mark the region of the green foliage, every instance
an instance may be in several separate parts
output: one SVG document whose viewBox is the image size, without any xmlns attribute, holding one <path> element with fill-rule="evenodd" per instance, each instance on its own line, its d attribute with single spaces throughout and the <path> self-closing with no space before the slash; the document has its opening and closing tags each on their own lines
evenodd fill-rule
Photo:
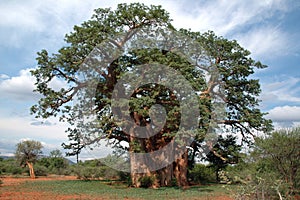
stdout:
<svg viewBox="0 0 300 200">
<path fill-rule="evenodd" d="M 96 160 L 89 160 L 85 161 L 73 166 L 74 170 L 73 170 L 78 179 L 90 180 L 97 179 L 104 180 L 108 180 L 113 179 L 111 180 L 117 179 L 119 178 L 119 174 L 118 171 L 115 170 L 103 164 L 102 164 L 100 160 L 94 159 Z"/>
<path fill-rule="evenodd" d="M 77 176 L 78 179 L 89 180 L 97 179 L 106 180 L 113 180 L 118 178 L 118 173 L 117 171 L 106 166 L 88 167 L 90 166 L 80 166 L 80 165 L 76 167 L 74 171 Z"/>
<path fill-rule="evenodd" d="M 77 129 L 73 129 L 75 130 L 69 128 L 68 131 L 69 132 L 68 137 L 70 141 L 74 141 L 73 142 L 68 144 L 64 143 L 63 142 L 61 146 L 65 149 L 70 151 L 68 152 L 66 152 L 66 156 L 76 156 L 76 161 L 78 164 L 79 160 L 79 155 L 84 147 L 81 140 L 81 134 Z"/>
<path fill-rule="evenodd" d="M 35 171 L 35 175 L 38 176 L 47 176 L 49 172 L 49 170 L 47 169 L 48 168 L 42 165 L 36 164 L 34 167 Z"/>
<path fill-rule="evenodd" d="M 62 157 L 44 157 L 40 159 L 36 162 L 41 166 L 43 166 L 47 169 L 47 173 L 55 174 L 60 175 L 66 174 L 68 170 L 67 170 L 69 166 L 68 160 Z"/>
<path fill-rule="evenodd" d="M 15 155 L 17 160 L 20 164 L 21 165 L 26 165 L 28 161 L 29 162 L 34 163 L 42 153 L 41 149 L 43 148 L 41 142 L 32 140 L 27 140 L 21 142 L 16 145 L 17 148 L 16 149 Z"/>
<path fill-rule="evenodd" d="M 140 181 L 142 189 L 143 188 L 148 188 L 153 186 L 155 179 L 155 177 L 151 176 L 142 176 L 144 177 L 140 177 L 139 181 Z"/>
<path fill-rule="evenodd" d="M 259 166 L 259 170 L 264 171 L 276 171 L 280 176 L 281 180 L 284 180 L 285 183 L 289 185 L 289 193 L 300 193 L 300 181 L 299 177 L 300 171 L 300 128 L 293 128 L 291 129 L 281 130 L 273 132 L 271 135 L 264 137 L 258 138 L 256 141 L 256 146 L 253 156 L 258 160 Z"/>
<path fill-rule="evenodd" d="M 221 177 L 219 175 L 223 174 L 223 182 L 225 181 L 226 173 L 227 172 L 223 171 L 229 164 L 237 164 L 241 159 L 242 154 L 240 152 L 242 148 L 240 144 L 239 146 L 236 141 L 237 139 L 236 137 L 231 135 L 227 135 L 224 139 L 222 136 L 219 136 L 217 143 L 215 144 L 213 148 L 206 156 L 205 160 L 211 163 L 211 167 L 214 168 L 214 169 L 216 173 L 216 177 L 217 181 L 221 181 Z"/>
<path fill-rule="evenodd" d="M 119 171 L 118 174 L 119 177 L 121 181 L 123 181 L 127 183 L 129 183 L 131 178 L 130 175 L 130 173 L 128 172 Z"/>
<path fill-rule="evenodd" d="M 27 171 L 26 169 L 22 168 L 19 164 L 15 159 L 10 158 L 8 159 L 4 159 L 4 160 L 0 162 L 0 173 L 4 175 L 21 175 L 22 173 L 26 173 Z"/>
<path fill-rule="evenodd" d="M 205 184 L 215 182 L 216 178 L 214 169 L 211 167 L 207 166 L 203 164 L 196 164 L 192 170 L 189 170 L 189 176 L 188 176 L 190 180 L 194 183 L 199 184 Z"/>
<path fill-rule="evenodd" d="M 32 113 L 39 117 L 46 118 L 60 114 L 62 120 L 69 122 L 72 127 L 76 120 L 82 116 L 75 113 L 80 105 L 72 106 L 68 104 L 79 91 L 84 87 L 85 83 L 80 81 L 78 71 L 81 65 L 95 46 L 119 33 L 132 33 L 138 28 L 142 27 L 157 26 L 168 27 L 181 34 L 194 39 L 202 46 L 207 54 L 208 62 L 213 66 L 218 68 L 225 95 L 223 100 L 226 104 L 227 110 L 226 118 L 222 122 L 227 126 L 231 133 L 244 133 L 243 139 L 249 142 L 251 138 L 249 137 L 254 129 L 260 131 L 270 131 L 272 121 L 264 119 L 264 114 L 257 108 L 259 103 L 257 97 L 261 92 L 258 80 L 248 78 L 258 68 L 267 67 L 249 58 L 250 52 L 241 47 L 236 41 L 230 41 L 222 37 L 218 37 L 211 31 L 202 34 L 183 29 L 177 30 L 172 27 L 169 15 L 161 6 L 148 6 L 138 3 L 119 4 L 116 10 L 98 8 L 91 19 L 74 28 L 73 32 L 66 35 L 67 46 L 60 49 L 57 54 L 49 55 L 45 49 L 38 53 L 38 67 L 30 73 L 36 78 L 36 91 L 43 95 L 39 102 L 31 108 Z M 111 111 L 110 98 L 116 82 L 121 75 L 129 71 L 137 65 L 148 63 L 159 63 L 170 67 L 181 73 L 190 83 L 197 93 L 205 92 L 210 86 L 205 84 L 203 74 L 199 68 L 195 67 L 185 59 L 180 57 L 174 53 L 157 49 L 138 49 L 120 57 L 108 66 L 104 74 L 98 74 L 102 78 L 99 83 L 96 99 L 96 104 L 98 116 L 97 139 L 100 133 L 102 138 L 114 139 L 117 147 L 120 141 L 130 142 L 126 134 L 114 123 Z M 156 103 L 161 104 L 165 107 L 168 116 L 165 129 L 160 135 L 168 142 L 177 130 L 180 115 L 177 101 L 170 101 L 173 91 L 157 85 L 150 84 L 140 88 L 139 92 L 133 93 L 130 104 L 132 117 L 135 111 L 142 117 L 137 123 L 145 123 L 150 120 L 146 109 Z M 88 144 L 99 141 L 92 136 L 93 129 L 87 135 L 79 127 L 68 129 L 70 144 L 63 143 L 63 147 L 70 150 L 69 155 L 78 155 L 84 146 L 82 138 L 88 139 Z M 203 138 L 203 134 L 207 129 L 211 113 L 209 96 L 203 95 L 199 102 L 202 116 L 200 121 L 198 135 L 195 136 L 197 145 Z M 54 77 L 66 82 L 65 87 L 60 90 L 54 90 L 49 84 Z M 154 150 L 140 149 L 140 145 L 136 145 L 137 151 L 142 152 L 152 151 Z M 193 145 L 196 151 L 202 146 Z M 152 92 L 148 92 L 151 88 Z"/>
<path fill-rule="evenodd" d="M 63 158 L 62 153 L 59 149 L 54 149 L 56 150 L 52 150 L 49 154 L 49 157 L 54 158 L 62 158 L 62 156 Z"/>
<path fill-rule="evenodd" d="M 113 147 L 138 153 L 145 153 L 157 151 L 173 140 L 181 125 L 182 121 L 188 122 L 197 119 L 195 124 L 183 130 L 184 137 L 177 137 L 177 143 L 182 145 L 182 139 L 193 138 L 190 145 L 193 150 L 190 160 L 194 160 L 196 153 L 202 152 L 202 143 L 212 121 L 219 125 L 223 125 L 225 131 L 231 135 L 242 135 L 242 140 L 251 144 L 253 131 L 269 132 L 272 128 L 271 121 L 264 118 L 265 113 L 260 112 L 258 97 L 261 91 L 258 80 L 251 78 L 255 70 L 266 67 L 250 57 L 250 52 L 239 45 L 235 40 L 231 41 L 216 35 L 211 31 L 201 33 L 183 29 L 178 30 L 173 27 L 168 13 L 159 6 L 147 6 L 141 3 L 119 4 L 116 10 L 99 8 L 95 12 L 91 19 L 74 28 L 72 32 L 65 37 L 67 45 L 58 50 L 56 54 L 49 55 L 46 50 L 39 51 L 37 59 L 38 63 L 37 68 L 31 71 L 36 80 L 36 92 L 42 94 L 42 98 L 31 108 L 31 112 L 37 117 L 47 118 L 53 116 L 60 116 L 60 120 L 69 122 L 68 134 L 69 142 L 61 145 L 69 151 L 67 156 L 78 156 L 83 148 L 98 144 L 100 140 L 107 140 Z M 188 99 L 184 92 L 189 93 L 180 81 L 176 81 L 168 88 L 162 84 L 165 80 L 159 68 L 151 74 L 158 74 L 162 82 L 138 85 L 147 75 L 143 70 L 139 70 L 138 66 L 147 66 L 144 64 L 159 64 L 174 70 L 184 78 L 192 88 L 194 94 L 188 94 L 189 98 L 194 95 L 193 102 L 183 106 L 179 103 Z M 161 105 L 166 111 L 166 120 L 164 125 L 153 137 L 145 138 L 132 137 L 132 133 L 138 129 L 129 127 L 152 127 L 151 123 L 155 121 L 151 116 L 151 107 L 157 104 Z M 220 147 L 216 147 L 215 151 L 226 159 L 221 159 L 211 156 L 217 171 L 236 161 L 237 157 L 238 146 L 220 137 Z M 186 41 L 175 40 L 170 43 L 178 42 L 178 46 L 158 45 L 147 47 L 148 43 L 138 39 L 134 42 L 143 44 L 134 49 L 135 44 L 127 44 L 130 39 L 150 36 L 164 40 L 170 30 L 186 39 L 190 39 L 200 45 L 185 46 Z M 128 117 L 132 122 L 128 123 L 123 119 L 118 122 L 115 110 L 124 110 L 117 108 L 113 108 L 112 102 L 113 92 L 119 80 L 126 74 L 126 79 L 135 81 L 124 85 L 117 93 L 126 93 L 127 88 L 132 92 L 128 103 L 123 99 L 117 102 L 118 106 L 128 109 Z M 214 102 L 223 102 L 225 105 L 223 117 L 215 119 Z M 111 55 L 115 55 L 113 48 L 99 49 L 99 44 L 114 44 L 119 49 L 125 50 L 116 58 L 112 59 Z M 54 78 L 66 83 L 64 87 L 58 90 L 53 88 L 50 83 Z M 83 177 L 94 177 L 99 175 L 89 173 L 81 168 L 78 173 Z M 196 117 L 189 113 L 184 113 L 195 105 L 201 112 L 195 112 Z M 190 54 L 183 56 L 176 49 L 187 48 Z M 94 105 L 85 105 L 85 100 L 91 100 Z M 102 56 L 92 54 L 99 51 L 104 52 Z M 136 77 L 136 69 L 144 72 Z M 142 28 L 152 28 L 150 34 Z M 91 110 L 95 116 L 88 118 Z M 210 74 L 211 69 L 216 69 L 216 73 Z M 120 144 L 126 143 L 129 147 L 125 147 Z M 94 91 L 90 91 L 91 82 Z M 101 63 L 106 67 L 101 70 Z M 220 149 L 225 146 L 225 150 Z"/>
<path fill-rule="evenodd" d="M 240 163 L 235 166 L 227 167 L 226 169 L 233 183 L 241 183 L 241 185 L 237 187 L 236 195 L 236 199 L 293 199 L 295 195 L 299 195 L 300 191 L 299 184 L 300 181 L 299 176 L 300 142 L 300 128 L 295 128 L 293 129 L 275 131 L 271 134 L 264 137 L 257 138 L 254 149 L 249 156 L 248 154 L 249 159 L 244 162 Z"/>
</svg>

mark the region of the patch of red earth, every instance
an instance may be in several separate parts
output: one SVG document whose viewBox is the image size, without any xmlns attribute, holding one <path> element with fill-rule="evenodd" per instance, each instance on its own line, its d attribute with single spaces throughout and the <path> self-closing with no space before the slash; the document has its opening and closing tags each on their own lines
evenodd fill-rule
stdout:
<svg viewBox="0 0 300 200">
<path fill-rule="evenodd" d="M 38 191 L 29 192 L 25 191 L 16 191 L 16 188 L 13 186 L 24 183 L 28 181 L 37 181 L 60 180 L 74 180 L 78 179 L 74 176 L 51 176 L 49 177 L 39 177 L 35 179 L 27 178 L 21 178 L 7 177 L 1 178 L 3 182 L 2 186 L 1 185 L 0 190 L 0 199 L 3 200 L 54 200 L 52 199 L 59 200 L 106 200 L 111 199 L 108 197 L 94 197 L 86 195 L 67 195 L 55 194 L 50 192 Z M 210 198 L 205 197 L 197 198 L 199 200 L 232 200 L 234 199 L 227 196 L 214 196 Z M 7 190 L 1 190 L 1 187 L 3 188 L 2 189 L 7 188 Z M 128 200 L 131 198 L 124 198 Z"/>
<path fill-rule="evenodd" d="M 9 177 L 4 177 L 0 179 L 3 181 L 2 187 L 3 186 L 16 185 L 22 183 L 23 183 L 27 181 L 39 181 L 56 180 L 75 180 L 77 179 L 76 176 L 48 176 L 46 177 L 37 177 L 36 179 L 32 179 L 28 177 L 21 178 Z"/>
<path fill-rule="evenodd" d="M 27 200 L 31 199 L 34 200 L 52 200 L 54 199 L 59 200 L 84 199 L 92 199 L 85 196 L 73 195 L 55 195 L 50 193 L 42 192 L 5 192 L 1 194 L 0 195 L 0 199 L 3 200 Z"/>
<path fill-rule="evenodd" d="M 54 194 L 50 192 L 35 191 L 31 192 L 23 191 L 16 191 L 15 186 L 24 183 L 28 181 L 38 181 L 59 180 L 76 180 L 75 176 L 52 176 L 48 177 L 38 177 L 37 179 L 25 178 L 19 178 L 7 177 L 1 178 L 3 182 L 2 186 L 1 186 L 3 190 L 0 193 L 0 199 L 3 200 L 29 200 L 27 199 L 34 200 L 64 200 L 85 199 L 89 200 L 95 199 L 95 198 L 87 196 L 88 195 L 62 195 Z"/>
</svg>

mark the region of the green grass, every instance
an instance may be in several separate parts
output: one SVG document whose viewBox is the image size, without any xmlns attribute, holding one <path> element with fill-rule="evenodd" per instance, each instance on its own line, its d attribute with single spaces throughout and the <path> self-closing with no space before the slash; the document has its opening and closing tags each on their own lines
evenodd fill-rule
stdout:
<svg viewBox="0 0 300 200">
<path fill-rule="evenodd" d="M 116 183 L 101 181 L 91 181 L 73 180 L 67 181 L 47 181 L 27 182 L 22 185 L 23 189 L 26 189 L 26 191 L 45 191 L 50 192 L 54 194 L 71 195 L 86 195 L 94 197 L 104 197 L 112 199 L 123 199 L 127 198 L 132 199 L 147 199 L 151 200 L 160 199 L 195 199 L 201 197 L 204 199 L 214 199 L 213 196 L 228 196 L 229 191 L 225 188 L 229 186 L 217 185 L 212 185 L 194 186 L 186 190 L 184 190 L 174 187 L 166 187 L 155 189 L 131 188 L 128 187 L 124 184 L 120 183 Z"/>
</svg>

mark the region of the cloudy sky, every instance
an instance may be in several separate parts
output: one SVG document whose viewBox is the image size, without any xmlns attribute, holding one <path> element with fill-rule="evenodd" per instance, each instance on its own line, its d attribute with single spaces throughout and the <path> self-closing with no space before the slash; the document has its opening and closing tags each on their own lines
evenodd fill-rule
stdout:
<svg viewBox="0 0 300 200">
<path fill-rule="evenodd" d="M 300 1 L 284 0 L 214 0 L 210 1 L 198 0 L 191 1 L 185 0 L 151 0 L 142 2 L 146 4 L 162 5 L 169 13 L 176 28 L 190 28 L 194 31 L 202 31 L 212 30 L 217 34 L 229 39 L 235 39 L 244 47 L 252 52 L 252 57 L 269 66 L 268 68 L 256 72 L 255 78 L 259 78 L 262 86 L 261 104 L 260 108 L 265 112 L 270 113 L 267 117 L 273 120 L 276 127 L 288 127 L 300 125 Z M 32 92 L 34 88 L 34 80 L 28 72 L 36 67 L 36 52 L 45 49 L 53 53 L 65 44 L 63 40 L 65 34 L 71 32 L 74 25 L 78 25 L 92 16 L 94 8 L 103 7 L 110 7 L 115 8 L 118 3 L 131 2 L 137 1 L 89 0 L 82 1 L 76 0 L 64 0 L 60 1 L 48 0 L 30 0 L 26 1 L 16 0 L 7 1 L 1 0 L 0 5 L 0 146 L 1 155 L 12 155 L 16 143 L 24 139 L 35 139 L 43 142 L 46 153 L 56 148 L 61 149 L 60 144 L 68 140 L 65 132 L 66 126 L 55 119 L 39 121 L 29 114 L 29 108 L 39 99 L 39 95 Z M 84 158 L 96 156 L 88 151 L 81 156 Z M 58 81 L 53 83 L 55 87 L 59 87 L 61 83 Z M 107 152 L 107 149 L 103 148 L 102 152 Z"/>
</svg>

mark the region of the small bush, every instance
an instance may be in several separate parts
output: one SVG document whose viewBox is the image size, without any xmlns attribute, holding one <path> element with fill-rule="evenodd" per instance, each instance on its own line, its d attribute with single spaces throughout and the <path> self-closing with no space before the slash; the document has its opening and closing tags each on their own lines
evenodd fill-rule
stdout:
<svg viewBox="0 0 300 200">
<path fill-rule="evenodd" d="M 128 172 L 119 171 L 118 174 L 120 181 L 122 181 L 126 183 L 127 184 L 129 185 L 127 186 L 131 186 L 132 184 L 130 173 Z"/>
<path fill-rule="evenodd" d="M 39 165 L 35 165 L 34 167 L 35 175 L 38 176 L 47 176 L 48 174 L 48 169 L 44 166 Z"/>
<path fill-rule="evenodd" d="M 141 177 L 139 180 L 141 183 L 141 187 L 143 188 L 147 188 L 151 187 L 154 183 L 155 179 L 153 176 L 143 176 L 145 177 Z"/>
<path fill-rule="evenodd" d="M 14 175 L 21 175 L 23 173 L 23 169 L 21 167 L 13 166 L 12 167 L 10 170 L 7 171 Z"/>
<path fill-rule="evenodd" d="M 196 164 L 194 168 L 193 169 L 189 171 L 189 178 L 193 183 L 198 184 L 200 183 L 203 184 L 211 182 L 215 182 L 216 178 L 216 176 L 214 170 L 211 168 L 202 164 Z"/>
</svg>

